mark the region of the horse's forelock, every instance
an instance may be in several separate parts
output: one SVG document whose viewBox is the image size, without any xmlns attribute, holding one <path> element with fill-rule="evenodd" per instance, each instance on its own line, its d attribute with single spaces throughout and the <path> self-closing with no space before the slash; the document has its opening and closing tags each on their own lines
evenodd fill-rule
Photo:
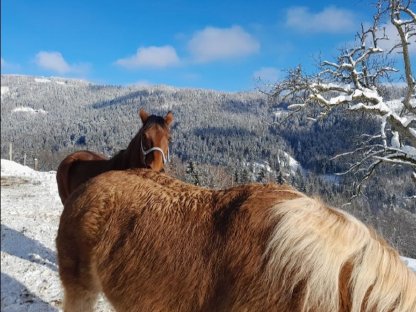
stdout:
<svg viewBox="0 0 416 312">
<path fill-rule="evenodd" d="M 169 128 L 164 118 L 160 116 L 154 115 L 150 115 L 144 124 L 143 123 L 142 129 L 145 131 L 151 127 L 155 125 L 157 125 L 161 127 L 166 130 L 170 129 Z"/>
</svg>

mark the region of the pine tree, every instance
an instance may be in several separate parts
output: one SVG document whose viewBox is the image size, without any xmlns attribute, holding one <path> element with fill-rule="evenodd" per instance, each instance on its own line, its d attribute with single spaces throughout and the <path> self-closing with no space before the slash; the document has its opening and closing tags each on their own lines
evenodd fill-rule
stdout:
<svg viewBox="0 0 416 312">
<path fill-rule="evenodd" d="M 256 182 L 262 183 L 265 182 L 266 178 L 266 170 L 263 168 L 262 167 L 257 175 L 256 180 Z"/>
<path fill-rule="evenodd" d="M 276 181 L 277 183 L 282 185 L 283 183 L 284 185 L 285 181 L 283 177 L 282 172 L 279 170 L 277 174 Z"/>
<path fill-rule="evenodd" d="M 200 178 L 195 164 L 191 161 L 187 164 L 186 171 L 186 181 L 191 184 L 199 186 L 200 184 Z"/>
</svg>

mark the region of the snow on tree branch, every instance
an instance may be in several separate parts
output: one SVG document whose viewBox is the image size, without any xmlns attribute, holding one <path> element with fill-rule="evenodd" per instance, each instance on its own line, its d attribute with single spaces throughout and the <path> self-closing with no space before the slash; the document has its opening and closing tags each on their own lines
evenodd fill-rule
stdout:
<svg viewBox="0 0 416 312">
<path fill-rule="evenodd" d="M 409 48 L 410 43 L 409 39 L 416 35 L 416 15 L 410 8 L 410 4 L 414 1 L 408 1 L 407 5 L 403 5 L 403 1 L 395 0 L 389 0 L 390 17 L 391 23 L 394 25 L 400 38 L 400 44 L 396 47 L 401 49 L 405 71 L 405 76 L 408 87 L 406 95 L 402 102 L 406 110 L 416 114 L 416 82 L 412 72 Z M 410 17 L 410 19 L 406 21 L 401 20 L 403 15 Z M 416 42 L 412 43 L 416 45 Z"/>
<path fill-rule="evenodd" d="M 316 106 L 320 107 L 324 115 L 338 107 L 346 108 L 345 112 L 363 112 L 377 118 L 380 123 L 379 143 L 369 142 L 364 142 L 364 147 L 360 148 L 361 158 L 357 163 L 353 164 L 347 172 L 361 169 L 366 166 L 365 173 L 359 186 L 372 175 L 375 169 L 382 163 L 406 165 L 416 169 L 416 84 L 410 60 L 409 44 L 416 44 L 409 39 L 416 36 L 416 15 L 411 8 L 414 0 L 379 0 L 376 13 L 373 18 L 373 24 L 366 29 L 362 24 L 354 47 L 343 49 L 335 61 L 326 60 L 321 63 L 318 73 L 311 75 L 306 75 L 300 66 L 288 71 L 287 78 L 273 87 L 272 95 L 279 100 L 289 100 L 296 104 L 288 107 L 304 111 L 310 106 Z M 383 98 L 381 90 L 384 82 L 390 79 L 392 73 L 399 71 L 392 66 L 391 54 L 392 50 L 399 50 L 403 61 L 406 86 L 406 94 L 402 99 L 394 101 L 387 101 Z M 380 27 L 382 19 L 386 17 L 396 30 L 400 42 L 389 51 L 384 51 L 379 45 L 380 40 L 391 40 Z M 369 153 L 362 153 L 365 149 Z"/>
</svg>

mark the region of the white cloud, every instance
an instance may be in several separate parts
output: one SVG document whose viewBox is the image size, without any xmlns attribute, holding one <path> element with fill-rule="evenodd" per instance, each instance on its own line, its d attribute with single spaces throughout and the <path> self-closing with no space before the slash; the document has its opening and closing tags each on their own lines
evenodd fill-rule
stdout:
<svg viewBox="0 0 416 312">
<path fill-rule="evenodd" d="M 7 64 L 3 57 L 1 57 L 1 70 L 6 70 L 9 65 L 8 62 Z"/>
<path fill-rule="evenodd" d="M 141 68 L 164 68 L 180 64 L 180 61 L 175 49 L 171 46 L 163 46 L 159 47 L 155 46 L 150 46 L 148 47 L 142 47 L 138 49 L 135 55 L 125 58 L 117 60 L 116 64 L 128 69 Z"/>
<path fill-rule="evenodd" d="M 388 39 L 378 40 L 377 44 L 379 48 L 380 48 L 386 53 L 390 52 L 393 47 L 400 42 L 400 38 L 398 33 L 394 25 L 390 23 L 386 24 L 383 24 L 378 27 L 377 37 L 381 38 L 385 35 Z M 347 42 L 339 46 L 340 49 L 351 48 L 359 46 L 360 42 L 356 39 Z M 416 42 L 409 39 L 409 47 L 408 45 L 410 55 L 416 55 Z M 366 39 L 366 46 L 369 47 L 373 46 L 372 36 L 369 34 Z M 392 55 L 401 58 L 402 56 L 400 48 L 396 48 L 391 54 Z M 364 29 L 369 29 L 372 25 L 369 23 L 364 23 Z"/>
<path fill-rule="evenodd" d="M 192 56 L 194 61 L 203 63 L 218 60 L 228 59 L 238 57 L 248 56 L 259 51 L 260 45 L 255 38 L 245 31 L 239 26 L 234 26 L 230 28 L 221 28 L 207 27 L 202 30 L 195 33 L 188 44 L 188 48 Z"/>
<path fill-rule="evenodd" d="M 253 78 L 256 79 L 260 79 L 261 81 L 268 82 L 277 82 L 278 79 L 282 77 L 281 71 L 276 68 L 272 67 L 263 67 L 253 73 Z"/>
<path fill-rule="evenodd" d="M 38 53 L 37 53 L 35 61 L 37 65 L 43 69 L 44 69 L 56 72 L 60 74 L 64 74 L 69 72 L 71 71 L 71 67 L 70 66 L 65 60 L 60 52 L 52 52 L 42 51 Z"/>
<path fill-rule="evenodd" d="M 138 87 L 147 87 L 153 85 L 150 81 L 146 80 L 139 80 L 133 83 L 127 85 L 129 86 Z"/>
<path fill-rule="evenodd" d="M 89 70 L 90 66 L 89 64 L 69 64 L 64 58 L 60 52 L 52 51 L 41 51 L 35 55 L 35 63 L 42 69 L 54 72 L 60 74 L 70 74 L 68 73 L 85 74 Z"/>
<path fill-rule="evenodd" d="M 378 43 L 379 47 L 383 49 L 385 52 L 389 52 L 397 43 L 400 43 L 400 38 L 398 33 L 397 30 L 393 24 L 389 23 L 390 24 L 385 24 L 380 26 L 379 29 L 379 37 L 382 37 L 384 33 L 388 38 L 388 40 L 379 40 Z M 413 55 L 416 55 L 416 42 L 413 40 L 409 40 L 410 44 L 408 47 L 409 49 L 409 53 Z M 395 52 L 396 53 L 400 51 L 400 47 L 399 49 L 394 50 Z"/>
<path fill-rule="evenodd" d="M 22 67 L 18 64 L 14 64 L 7 61 L 2 57 L 1 58 L 1 70 L 14 71 L 19 71 L 21 68 Z"/>
<path fill-rule="evenodd" d="M 305 7 L 293 7 L 288 9 L 286 17 L 286 26 L 287 26 L 301 32 L 308 33 L 346 33 L 355 31 L 357 27 L 354 14 L 352 11 L 331 6 L 323 9 L 322 11 L 314 13 L 309 11 L 309 8 Z"/>
</svg>

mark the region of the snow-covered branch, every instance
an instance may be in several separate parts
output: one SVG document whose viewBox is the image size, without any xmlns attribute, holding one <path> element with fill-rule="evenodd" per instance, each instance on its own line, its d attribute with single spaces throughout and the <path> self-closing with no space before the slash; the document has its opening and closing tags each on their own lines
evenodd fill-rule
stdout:
<svg viewBox="0 0 416 312">
<path fill-rule="evenodd" d="M 402 0 L 379 0 L 373 20 L 373 24 L 367 28 L 361 25 L 361 30 L 357 35 L 356 45 L 343 50 L 335 61 L 327 60 L 321 62 L 320 70 L 315 75 L 306 75 L 300 66 L 288 73 L 287 79 L 275 86 L 273 95 L 279 99 L 289 99 L 297 105 L 288 106 L 305 111 L 308 106 L 316 106 L 323 110 L 324 116 L 335 108 L 344 107 L 346 113 L 363 112 L 378 119 L 380 123 L 380 133 L 377 137 L 378 143 L 373 140 L 363 142 L 363 146 L 356 150 L 360 152 L 363 157 L 346 172 L 351 172 L 366 167 L 366 173 L 363 179 L 368 179 L 380 163 L 399 164 L 416 168 L 416 82 L 413 75 L 409 52 L 410 38 L 416 35 L 416 15 L 412 9 L 413 0 L 406 1 Z M 388 22 L 395 26 L 400 43 L 394 44 L 394 49 L 399 49 L 402 56 L 406 86 L 406 94 L 402 99 L 394 101 L 388 101 L 383 97 L 382 86 L 391 73 L 399 71 L 391 65 L 391 51 L 384 51 L 378 44 L 380 40 L 389 40 L 385 32 L 381 32 L 382 19 L 387 17 Z"/>
<path fill-rule="evenodd" d="M 415 98 L 416 94 L 416 82 L 412 72 L 412 68 L 410 60 L 410 56 L 409 47 L 410 43 L 409 38 L 415 35 L 416 31 L 416 15 L 410 8 L 410 3 L 414 2 L 410 0 L 405 7 L 400 0 L 389 0 L 390 18 L 391 22 L 395 27 L 400 38 L 400 44 L 397 46 L 402 54 L 405 71 L 405 76 L 408 87 L 406 95 L 402 102 L 406 110 L 416 115 L 416 102 Z M 410 16 L 410 20 L 404 21 L 401 19 L 403 14 L 404 15 Z"/>
</svg>

